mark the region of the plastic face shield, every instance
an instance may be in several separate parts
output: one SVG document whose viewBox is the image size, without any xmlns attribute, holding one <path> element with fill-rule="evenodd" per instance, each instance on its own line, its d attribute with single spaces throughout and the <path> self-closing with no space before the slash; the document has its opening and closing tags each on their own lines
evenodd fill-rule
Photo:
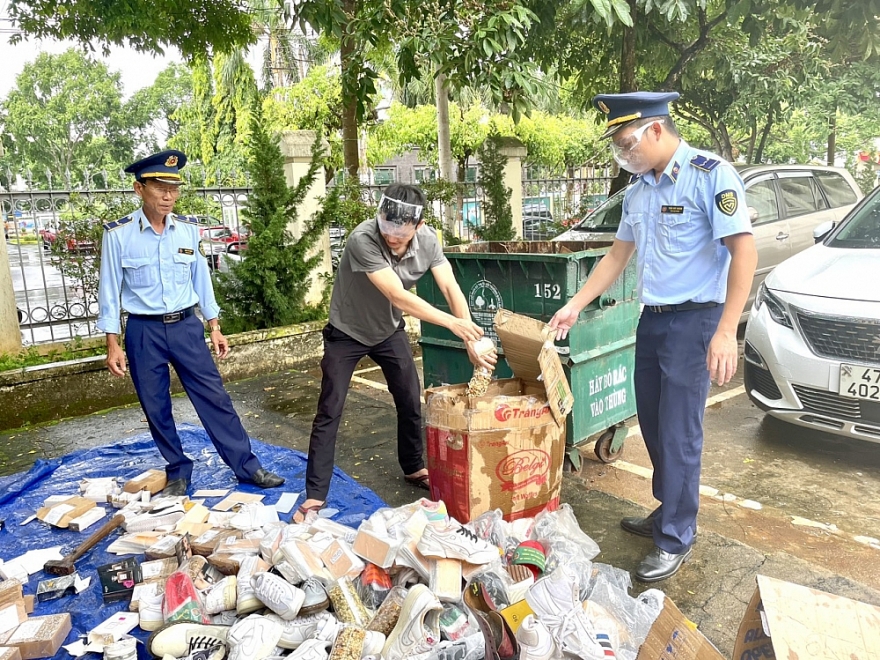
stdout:
<svg viewBox="0 0 880 660">
<path fill-rule="evenodd" d="M 410 239 L 415 233 L 417 226 L 421 222 L 423 213 L 423 206 L 408 203 L 388 197 L 383 195 L 380 201 L 377 216 L 380 232 L 384 235 L 401 239 Z"/>
</svg>

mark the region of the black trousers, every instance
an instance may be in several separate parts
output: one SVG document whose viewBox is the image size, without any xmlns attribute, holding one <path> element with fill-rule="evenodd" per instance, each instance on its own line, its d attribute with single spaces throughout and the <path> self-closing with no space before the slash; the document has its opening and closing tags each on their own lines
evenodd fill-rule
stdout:
<svg viewBox="0 0 880 660">
<path fill-rule="evenodd" d="M 327 500 L 334 467 L 336 438 L 352 376 L 357 364 L 361 358 L 368 356 L 380 366 L 395 404 L 398 418 L 397 440 L 398 460 L 404 474 L 412 474 L 424 468 L 424 449 L 421 433 L 421 399 L 418 375 L 407 335 L 402 324 L 388 339 L 375 346 L 364 345 L 336 328 L 328 324 L 323 330 L 324 355 L 321 364 L 323 375 L 317 412 L 311 432 L 306 475 L 306 495 L 308 499 Z"/>
</svg>

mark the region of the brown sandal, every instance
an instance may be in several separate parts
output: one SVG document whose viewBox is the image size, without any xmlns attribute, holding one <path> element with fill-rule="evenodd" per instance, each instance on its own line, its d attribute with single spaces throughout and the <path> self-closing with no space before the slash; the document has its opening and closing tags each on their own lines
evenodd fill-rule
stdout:
<svg viewBox="0 0 880 660">
<path fill-rule="evenodd" d="M 311 512 L 318 512 L 326 507 L 326 502 L 324 502 L 315 505 L 311 505 L 307 507 L 303 505 L 298 506 L 297 510 L 294 514 L 294 517 L 297 513 L 302 515 L 302 522 L 304 522 L 307 516 Z M 290 522 L 294 524 L 298 524 L 294 520 L 292 515 Z"/>
<path fill-rule="evenodd" d="M 404 480 L 407 484 L 426 490 L 430 491 L 430 477 L 428 473 L 418 476 L 409 476 L 405 475 Z"/>
</svg>

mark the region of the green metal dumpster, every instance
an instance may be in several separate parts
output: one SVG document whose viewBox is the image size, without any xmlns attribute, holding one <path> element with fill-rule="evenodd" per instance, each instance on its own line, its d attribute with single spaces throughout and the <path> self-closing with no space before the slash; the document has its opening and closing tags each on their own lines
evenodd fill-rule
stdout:
<svg viewBox="0 0 880 660">
<path fill-rule="evenodd" d="M 567 428 L 566 451 L 568 468 L 580 469 L 580 456 L 577 447 L 596 438 L 595 453 L 602 462 L 611 462 L 618 457 L 626 435 L 625 421 L 636 413 L 633 383 L 636 326 L 639 314 L 634 262 L 606 292 L 585 309 L 565 340 L 556 344 L 575 398 L 575 406 Z M 500 347 L 496 375 L 500 378 L 512 377 L 492 325 L 495 310 L 502 308 L 545 321 L 574 296 L 598 262 L 610 249 L 610 242 L 568 242 L 515 241 L 478 243 L 449 248 L 445 252 L 467 301 L 473 318 Z M 425 388 L 467 382 L 474 372 L 462 341 L 445 328 L 423 322 L 421 342 Z M 451 311 L 430 273 L 417 284 L 417 295 L 441 310 Z"/>
</svg>

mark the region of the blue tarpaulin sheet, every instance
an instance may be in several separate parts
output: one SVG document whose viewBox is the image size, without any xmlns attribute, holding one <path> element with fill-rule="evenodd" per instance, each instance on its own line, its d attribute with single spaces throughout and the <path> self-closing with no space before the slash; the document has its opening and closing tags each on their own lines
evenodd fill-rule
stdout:
<svg viewBox="0 0 880 660">
<path fill-rule="evenodd" d="M 107 445 L 77 451 L 58 459 L 38 460 L 31 470 L 0 479 L 0 519 L 5 520 L 5 527 L 0 534 L 0 557 L 7 561 L 32 549 L 62 546 L 62 555 L 70 553 L 108 520 L 116 512 L 107 505 L 100 505 L 109 509 L 108 516 L 83 532 L 54 528 L 38 520 L 20 525 L 40 508 L 47 497 L 60 494 L 79 495 L 79 484 L 82 479 L 117 476 L 126 481 L 151 468 L 164 469 L 165 464 L 149 434 L 145 433 Z M 283 492 L 304 492 L 306 457 L 302 452 L 251 440 L 253 449 L 265 467 L 285 477 L 287 482 L 279 488 L 264 490 L 237 481 L 232 472 L 219 458 L 203 427 L 181 424 L 178 428 L 185 452 L 195 462 L 191 492 L 200 489 L 225 489 L 264 494 L 263 504 L 275 504 Z M 78 639 L 111 615 L 128 609 L 128 601 L 104 605 L 96 568 L 125 558 L 106 552 L 107 546 L 123 532 L 118 529 L 75 563 L 80 577 L 92 576 L 92 582 L 88 589 L 78 594 L 36 604 L 32 616 L 69 612 L 72 616 L 72 630 L 64 643 L 68 644 Z M 337 468 L 332 481 L 328 507 L 339 510 L 333 520 L 356 528 L 361 520 L 385 504 L 373 491 L 361 485 Z M 52 577 L 41 570 L 32 576 L 24 588 L 25 594 L 35 594 L 39 581 Z M 131 633 L 144 641 L 148 635 L 137 628 Z M 208 498 L 205 503 L 209 508 L 223 498 Z M 55 658 L 71 658 L 62 647 Z M 140 658 L 149 658 L 142 645 L 138 645 Z M 98 658 L 94 653 L 85 657 Z"/>
</svg>

